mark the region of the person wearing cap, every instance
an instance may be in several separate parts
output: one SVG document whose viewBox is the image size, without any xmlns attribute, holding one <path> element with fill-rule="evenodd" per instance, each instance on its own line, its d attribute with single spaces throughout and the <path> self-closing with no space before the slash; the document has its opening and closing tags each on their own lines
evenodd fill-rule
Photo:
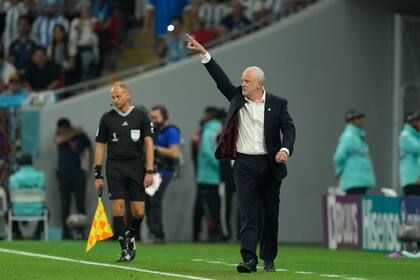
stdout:
<svg viewBox="0 0 420 280">
<path fill-rule="evenodd" d="M 399 142 L 400 152 L 400 183 L 403 189 L 404 196 L 420 196 L 420 115 L 416 112 L 406 114 L 405 119 L 405 124 L 400 136 Z"/>
<path fill-rule="evenodd" d="M 230 2 L 231 7 L 231 11 L 226 17 L 221 20 L 220 24 L 217 28 L 217 32 L 219 33 L 220 37 L 229 33 L 238 33 L 251 24 L 251 20 L 247 18 L 244 12 L 245 6 L 239 1 L 235 0 Z"/>
<path fill-rule="evenodd" d="M 374 187 L 376 183 L 372 162 L 368 145 L 365 139 L 366 134 L 363 128 L 364 126 L 364 122 L 365 114 L 355 110 L 349 110 L 344 117 L 347 124 L 344 131 L 341 135 L 333 159 L 334 163 L 335 173 L 339 180 L 339 188 L 349 194 L 365 194 L 368 189 Z"/>
</svg>

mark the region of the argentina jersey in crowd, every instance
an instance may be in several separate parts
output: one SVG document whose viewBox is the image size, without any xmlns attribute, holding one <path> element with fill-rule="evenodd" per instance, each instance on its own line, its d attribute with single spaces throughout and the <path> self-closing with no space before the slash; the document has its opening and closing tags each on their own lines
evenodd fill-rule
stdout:
<svg viewBox="0 0 420 280">
<path fill-rule="evenodd" d="M 144 137 L 148 136 L 152 137 L 152 133 L 151 122 L 146 113 L 132 106 L 126 113 L 123 113 L 114 108 L 114 109 L 104 114 L 101 119 L 100 122 L 96 137 L 96 142 L 107 144 L 107 160 L 126 160 L 142 158 L 144 153 Z"/>
</svg>

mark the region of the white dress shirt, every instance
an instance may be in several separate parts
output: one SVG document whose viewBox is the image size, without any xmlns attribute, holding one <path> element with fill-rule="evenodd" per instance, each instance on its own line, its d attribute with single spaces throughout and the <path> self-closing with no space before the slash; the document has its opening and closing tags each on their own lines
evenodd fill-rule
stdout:
<svg viewBox="0 0 420 280">
<path fill-rule="evenodd" d="M 265 89 L 262 98 L 254 102 L 245 97 L 245 104 L 239 111 L 238 137 L 236 145 L 237 145 L 237 152 L 249 155 L 262 155 L 267 154 L 264 135 L 264 118 L 266 94 Z M 201 55 L 201 62 L 204 64 L 208 63 L 211 59 L 211 55 L 206 51 L 206 55 Z M 279 150 L 284 151 L 289 155 L 289 150 L 284 147 Z"/>
<path fill-rule="evenodd" d="M 262 155 L 267 154 L 267 150 L 265 145 L 264 130 L 264 114 L 266 94 L 264 89 L 263 95 L 261 99 L 254 102 L 249 99 L 245 96 L 245 104 L 239 111 L 238 133 L 237 144 L 237 152 L 244 154 L 251 155 Z"/>
</svg>

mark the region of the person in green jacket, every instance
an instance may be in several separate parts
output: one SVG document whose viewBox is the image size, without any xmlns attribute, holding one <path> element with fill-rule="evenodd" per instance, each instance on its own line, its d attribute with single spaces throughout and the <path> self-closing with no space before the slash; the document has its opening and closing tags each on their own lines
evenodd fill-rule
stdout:
<svg viewBox="0 0 420 280">
<path fill-rule="evenodd" d="M 405 118 L 405 124 L 400 136 L 399 142 L 400 152 L 400 183 L 403 188 L 404 195 L 409 196 L 420 196 L 420 115 L 416 112 L 408 113 Z"/>
<path fill-rule="evenodd" d="M 198 189 L 205 217 L 207 221 L 209 237 L 209 241 L 221 241 L 222 237 L 222 233 L 220 217 L 220 198 L 218 194 L 219 185 L 221 181 L 220 174 L 220 161 L 215 157 L 215 153 L 217 145 L 217 138 L 222 128 L 222 123 L 220 119 L 220 109 L 212 107 L 207 107 L 205 110 L 205 114 L 203 120 L 203 124 L 201 137 L 197 159 L 197 177 Z"/>
<path fill-rule="evenodd" d="M 13 202 L 13 198 L 15 194 L 23 190 L 28 190 L 28 196 L 32 191 L 38 198 L 37 194 L 45 192 L 45 176 L 44 172 L 35 169 L 32 163 L 32 157 L 26 154 L 21 156 L 18 160 L 19 167 L 18 171 L 13 174 L 9 177 L 9 191 L 12 198 L 11 206 L 12 214 L 19 216 L 38 216 L 43 214 L 44 208 L 44 203 L 37 198 L 31 203 L 29 195 L 23 202 L 19 199 Z M 43 226 L 43 222 L 39 221 L 34 236 L 35 239 L 39 239 Z M 12 224 L 14 236 L 20 239 L 22 236 L 17 223 Z"/>
<path fill-rule="evenodd" d="M 345 119 L 347 124 L 344 131 L 341 135 L 334 156 L 334 163 L 335 173 L 339 181 L 339 188 L 349 194 L 357 194 L 362 195 L 366 193 L 368 189 L 374 187 L 376 183 L 372 161 L 370 155 L 369 148 L 365 139 L 366 134 L 363 128 L 364 124 L 365 114 L 361 113 L 356 110 L 350 110 L 345 114 Z"/>
</svg>

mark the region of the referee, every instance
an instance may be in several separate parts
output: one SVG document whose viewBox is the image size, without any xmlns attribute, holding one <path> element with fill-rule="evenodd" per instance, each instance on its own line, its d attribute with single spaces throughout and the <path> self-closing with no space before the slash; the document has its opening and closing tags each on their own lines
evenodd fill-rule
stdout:
<svg viewBox="0 0 420 280">
<path fill-rule="evenodd" d="M 149 187 L 153 182 L 153 143 L 151 121 L 147 115 L 130 104 L 131 92 L 129 88 L 121 82 L 113 83 L 110 94 L 112 99 L 113 109 L 103 115 L 101 119 L 96 137 L 95 168 L 95 186 L 97 191 L 102 190 L 104 185 L 102 173 L 102 164 L 107 146 L 106 176 L 110 200 L 112 201 L 113 228 L 122 250 L 117 262 L 126 262 L 135 259 L 136 249 L 134 237 L 143 219 L 145 206 L 145 188 Z M 126 200 L 130 201 L 133 219 L 129 229 L 125 227 L 124 221 Z"/>
</svg>

